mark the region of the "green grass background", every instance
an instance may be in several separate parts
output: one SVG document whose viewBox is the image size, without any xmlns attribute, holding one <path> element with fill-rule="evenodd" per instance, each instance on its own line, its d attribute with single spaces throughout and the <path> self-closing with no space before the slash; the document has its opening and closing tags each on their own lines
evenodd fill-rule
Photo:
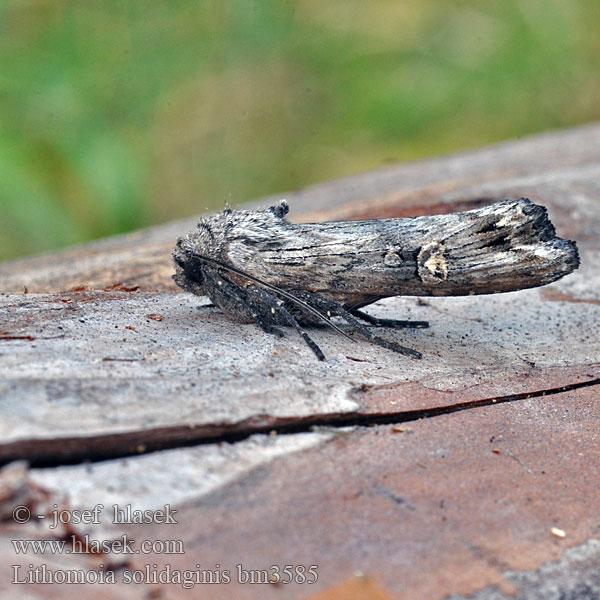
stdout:
<svg viewBox="0 0 600 600">
<path fill-rule="evenodd" d="M 124 231 L 285 190 L 397 161 L 428 156 L 600 118 L 600 2 L 596 0 L 395 1 L 391 0 L 0 0 L 0 258 L 19 256 Z"/>
</svg>

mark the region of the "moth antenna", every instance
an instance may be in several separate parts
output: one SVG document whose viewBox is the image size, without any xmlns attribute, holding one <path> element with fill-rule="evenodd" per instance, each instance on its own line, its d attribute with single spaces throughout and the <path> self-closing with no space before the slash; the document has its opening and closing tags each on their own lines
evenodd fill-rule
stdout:
<svg viewBox="0 0 600 600">
<path fill-rule="evenodd" d="M 240 269 L 231 266 L 209 257 L 195 253 L 189 253 L 193 257 L 215 265 L 226 270 L 246 278 L 251 281 L 268 289 L 286 298 L 316 316 L 327 325 L 350 340 L 355 341 L 353 338 L 332 322 L 320 312 L 306 302 L 295 296 L 289 292 L 278 287 L 263 281 Z"/>
</svg>

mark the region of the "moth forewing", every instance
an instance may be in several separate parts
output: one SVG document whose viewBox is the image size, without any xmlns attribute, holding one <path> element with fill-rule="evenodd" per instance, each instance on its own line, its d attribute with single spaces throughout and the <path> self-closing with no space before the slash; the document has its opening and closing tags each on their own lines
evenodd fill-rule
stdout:
<svg viewBox="0 0 600 600">
<path fill-rule="evenodd" d="M 305 287 L 340 298 L 345 292 L 354 297 L 357 293 L 377 298 L 400 295 L 439 296 L 498 293 L 543 285 L 562 277 L 578 266 L 576 244 L 557 238 L 544 208 L 522 199 L 503 202 L 468 212 L 410 218 L 334 222 L 296 225 L 288 224 L 285 236 L 274 231 L 275 237 L 251 254 L 243 265 L 247 270 L 283 287 Z"/>
</svg>

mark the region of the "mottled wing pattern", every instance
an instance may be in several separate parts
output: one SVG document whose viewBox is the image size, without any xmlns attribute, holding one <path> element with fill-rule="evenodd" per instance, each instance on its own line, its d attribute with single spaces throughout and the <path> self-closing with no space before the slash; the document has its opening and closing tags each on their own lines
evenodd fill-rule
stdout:
<svg viewBox="0 0 600 600">
<path fill-rule="evenodd" d="M 556 237 L 554 228 L 548 218 L 546 209 L 525 199 L 501 202 L 468 212 L 410 218 L 333 222 L 310 224 L 291 224 L 274 214 L 269 228 L 257 227 L 257 235 L 250 244 L 246 224 L 243 235 L 229 240 L 227 257 L 233 264 L 265 280 L 287 289 L 309 290 L 329 295 L 348 304 L 357 305 L 383 297 L 400 295 L 441 296 L 497 293 L 545 285 L 573 271 L 579 264 L 576 244 Z"/>
</svg>

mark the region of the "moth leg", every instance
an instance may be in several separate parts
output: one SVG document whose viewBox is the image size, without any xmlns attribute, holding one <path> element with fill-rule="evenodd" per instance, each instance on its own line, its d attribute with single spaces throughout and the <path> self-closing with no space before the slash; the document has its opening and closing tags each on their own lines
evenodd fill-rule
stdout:
<svg viewBox="0 0 600 600">
<path fill-rule="evenodd" d="M 282 306 L 278 308 L 280 312 L 296 330 L 311 349 L 314 352 L 318 359 L 322 361 L 325 360 L 325 356 L 319 347 L 309 336 L 306 332 L 300 325 L 294 317 L 285 307 Z"/>
<path fill-rule="evenodd" d="M 278 337 L 284 337 L 284 334 L 282 330 L 278 328 L 271 325 L 265 321 L 255 312 L 249 314 L 261 328 L 265 332 L 269 334 L 275 335 Z"/>
<path fill-rule="evenodd" d="M 264 332 L 281 337 L 285 336 L 283 332 L 269 323 L 261 316 L 259 308 L 248 295 L 245 291 L 225 276 L 220 276 L 218 285 L 231 297 L 236 298 L 239 302 L 245 315 L 250 318 L 261 327 Z"/>
<path fill-rule="evenodd" d="M 337 314 L 346 320 L 357 334 L 377 345 L 404 355 L 419 359 L 422 359 L 422 354 L 415 350 L 378 336 L 373 333 L 355 317 L 336 301 L 325 299 L 316 295 L 312 297 L 313 303 L 318 305 L 329 314 Z"/>
<path fill-rule="evenodd" d="M 357 309 L 349 311 L 352 315 L 368 323 L 377 327 L 398 328 L 425 328 L 429 327 L 429 321 L 423 321 L 397 320 L 376 317 Z"/>
<path fill-rule="evenodd" d="M 325 356 L 319 347 L 310 337 L 301 326 L 293 315 L 284 307 L 284 302 L 272 294 L 262 289 L 254 289 L 253 292 L 257 296 L 270 307 L 272 314 L 280 313 L 292 327 L 294 327 L 305 342 L 312 350 L 319 360 L 325 360 Z"/>
</svg>

